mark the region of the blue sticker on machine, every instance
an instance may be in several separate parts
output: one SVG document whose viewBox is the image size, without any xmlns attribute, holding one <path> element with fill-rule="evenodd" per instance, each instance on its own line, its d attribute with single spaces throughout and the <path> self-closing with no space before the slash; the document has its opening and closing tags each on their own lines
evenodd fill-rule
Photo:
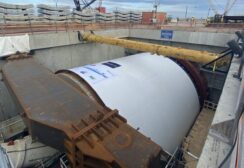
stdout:
<svg viewBox="0 0 244 168">
<path fill-rule="evenodd" d="M 161 38 L 166 39 L 172 39 L 173 37 L 173 31 L 171 30 L 161 30 Z"/>
<path fill-rule="evenodd" d="M 122 66 L 118 64 L 113 62 L 104 62 L 106 63 L 102 63 L 102 64 L 107 66 L 111 68 L 116 68 Z"/>
</svg>

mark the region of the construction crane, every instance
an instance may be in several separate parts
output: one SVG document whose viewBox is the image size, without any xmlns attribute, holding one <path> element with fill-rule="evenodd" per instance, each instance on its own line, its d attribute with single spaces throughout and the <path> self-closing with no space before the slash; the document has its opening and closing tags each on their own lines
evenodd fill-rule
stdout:
<svg viewBox="0 0 244 168">
<path fill-rule="evenodd" d="M 232 8 L 236 2 L 238 0 L 228 0 L 226 6 L 225 7 L 224 14 L 222 15 L 226 16 Z"/>
<path fill-rule="evenodd" d="M 74 3 L 76 7 L 76 10 L 79 11 L 81 10 L 80 3 L 80 1 L 78 0 L 74 0 Z"/>
<path fill-rule="evenodd" d="M 157 22 L 157 11 L 158 7 L 160 4 L 160 0 L 155 0 L 154 3 L 153 7 L 155 8 L 152 20 L 153 22 Z"/>
<path fill-rule="evenodd" d="M 104 1 L 100 0 L 99 0 L 98 5 L 97 9 L 96 7 L 97 11 L 99 11 L 99 13 L 106 13 L 106 9 L 103 7 L 102 6 L 102 2 Z"/>
<path fill-rule="evenodd" d="M 227 2 L 224 9 L 223 15 L 226 16 L 230 11 L 234 5 L 237 1 L 238 0 L 227 0 Z M 217 9 L 217 7 L 213 2 L 213 0 L 208 0 L 209 5 L 211 9 L 212 9 L 215 14 L 220 14 Z"/>
<path fill-rule="evenodd" d="M 212 9 L 216 16 L 217 13 L 218 14 L 219 14 L 217 9 L 212 0 L 208 0 L 209 5 L 210 9 Z"/>
<path fill-rule="evenodd" d="M 77 11 L 81 11 L 89 7 L 90 7 L 90 5 L 94 3 L 96 0 L 92 0 L 88 1 L 84 0 L 81 0 L 82 2 L 82 8 L 81 5 L 80 0 L 75 0 L 74 1 L 74 5 L 75 3 L 76 9 Z"/>
<path fill-rule="evenodd" d="M 101 8 L 102 6 L 102 0 L 99 0 L 98 8 Z"/>
<path fill-rule="evenodd" d="M 213 2 L 213 0 L 208 0 L 208 1 L 210 8 L 211 9 L 212 9 L 215 14 L 214 19 L 215 24 L 217 22 L 222 22 L 224 18 L 230 11 L 236 2 L 238 0 L 227 0 L 224 10 L 223 14 L 220 14 L 218 10 L 217 11 L 217 7 Z"/>
</svg>

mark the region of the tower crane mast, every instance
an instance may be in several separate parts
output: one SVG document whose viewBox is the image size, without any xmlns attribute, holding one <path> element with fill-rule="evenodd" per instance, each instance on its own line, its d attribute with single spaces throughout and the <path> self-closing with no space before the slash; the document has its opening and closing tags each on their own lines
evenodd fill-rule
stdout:
<svg viewBox="0 0 244 168">
<path fill-rule="evenodd" d="M 222 15 L 226 16 L 232 8 L 236 2 L 238 0 L 228 0 L 226 6 L 225 7 L 224 14 Z"/>
<path fill-rule="evenodd" d="M 223 16 L 226 16 L 232 8 L 236 2 L 238 0 L 227 0 L 226 4 L 224 9 Z M 217 7 L 214 3 L 213 0 L 208 0 L 209 6 L 213 11 L 215 14 L 216 16 L 216 14 L 220 14 L 217 9 Z"/>
<path fill-rule="evenodd" d="M 73 0 L 77 11 L 81 11 L 89 7 L 90 7 L 90 5 L 94 3 L 96 0 L 92 0 L 88 1 L 86 0 L 82 0 L 83 4 L 84 5 L 81 5 L 80 0 Z"/>
</svg>

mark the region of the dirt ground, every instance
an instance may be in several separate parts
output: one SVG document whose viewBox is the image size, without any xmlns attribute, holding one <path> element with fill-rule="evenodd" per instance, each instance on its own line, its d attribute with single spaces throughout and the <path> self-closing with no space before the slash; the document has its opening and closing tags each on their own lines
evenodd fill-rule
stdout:
<svg viewBox="0 0 244 168">
<path fill-rule="evenodd" d="M 201 154 L 205 141 L 207 137 L 208 132 L 211 125 L 212 120 L 214 115 L 214 111 L 204 108 L 203 108 L 196 121 L 192 129 L 186 139 L 183 145 L 184 150 L 186 151 L 183 156 L 186 162 L 185 167 L 188 168 L 194 168 L 197 166 L 198 160 L 197 158 L 199 158 Z"/>
</svg>

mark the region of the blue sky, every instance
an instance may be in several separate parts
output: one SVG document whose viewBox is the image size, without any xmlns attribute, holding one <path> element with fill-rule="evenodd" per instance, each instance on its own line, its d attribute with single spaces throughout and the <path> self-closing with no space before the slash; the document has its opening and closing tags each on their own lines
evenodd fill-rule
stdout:
<svg viewBox="0 0 244 168">
<path fill-rule="evenodd" d="M 206 18 L 207 14 L 208 14 L 209 4 L 209 0 L 160 0 L 160 4 L 158 10 L 159 11 L 163 11 L 168 13 L 168 15 L 172 15 L 174 17 L 184 17 L 185 15 L 186 8 L 188 8 L 188 16 L 191 17 Z M 153 9 L 154 0 L 103 0 L 103 6 L 105 6 L 106 7 L 108 11 L 112 11 L 117 8 L 120 9 L 132 10 L 145 11 L 152 11 Z M 56 0 L 24 0 L 26 1 L 20 0 L 8 0 L 8 3 L 15 3 L 22 4 L 31 3 L 35 4 L 42 3 L 53 5 L 55 5 L 56 1 Z M 244 0 L 237 0 L 235 4 L 229 14 L 232 15 L 244 15 Z M 219 13 L 223 13 L 227 0 L 212 0 L 213 3 L 215 7 Z M 69 5 L 73 7 L 74 7 L 73 0 L 57 0 L 58 4 L 59 5 Z M 93 6 L 95 7 L 98 6 L 98 2 L 95 2 Z M 214 15 L 214 13 L 211 9 L 210 14 L 210 15 Z M 0 1 L 1 2 L 5 2 L 7 1 L 1 0 Z"/>
</svg>

